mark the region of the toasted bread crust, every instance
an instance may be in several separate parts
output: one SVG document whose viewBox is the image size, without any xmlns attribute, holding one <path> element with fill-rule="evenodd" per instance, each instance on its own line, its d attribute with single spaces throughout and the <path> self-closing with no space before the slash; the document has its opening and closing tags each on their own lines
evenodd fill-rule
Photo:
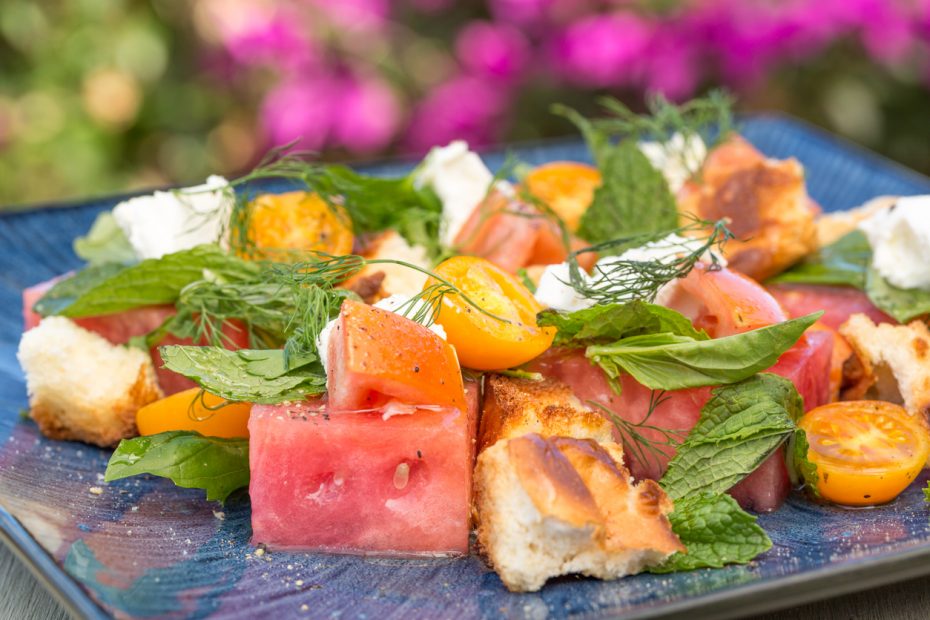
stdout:
<svg viewBox="0 0 930 620">
<path fill-rule="evenodd" d="M 118 346 L 62 317 L 49 317 L 25 334 L 21 340 L 18 356 L 26 375 L 31 417 L 35 420 L 41 432 L 53 439 L 82 441 L 103 447 L 114 446 L 119 440 L 137 435 L 135 416 L 138 409 L 162 396 L 150 357 L 141 350 Z"/>
<path fill-rule="evenodd" d="M 475 474 L 476 507 L 479 518 L 477 532 L 479 548 L 510 591 L 536 591 L 552 576 L 579 573 L 604 579 L 613 579 L 638 572 L 662 561 L 672 553 L 685 549 L 672 531 L 666 515 L 672 510 L 672 503 L 653 480 L 634 484 L 622 462 L 622 448 L 616 444 L 598 444 L 595 440 L 529 435 L 500 441 L 480 454 Z"/>
<path fill-rule="evenodd" d="M 568 386 L 554 379 L 534 380 L 512 378 L 500 375 L 487 375 L 485 381 L 485 393 L 479 437 L 479 452 L 503 439 L 521 436 L 530 433 L 537 433 L 543 436 L 560 436 L 591 438 L 601 441 L 612 441 L 612 425 L 599 413 L 590 410 L 579 401 Z"/>
<path fill-rule="evenodd" d="M 30 417 L 35 420 L 42 434 L 55 440 L 79 441 L 103 447 L 113 447 L 122 439 L 131 438 L 138 434 L 135 417 L 137 411 L 142 407 L 162 397 L 153 373 L 150 377 L 149 369 L 144 365 L 139 368 L 138 378 L 129 390 L 108 405 L 106 414 L 109 418 L 109 423 L 93 426 L 74 425 L 70 420 L 68 409 L 59 403 L 41 396 L 36 397 L 30 407 Z"/>
<path fill-rule="evenodd" d="M 841 326 L 839 331 L 856 353 L 857 363 L 855 370 L 859 376 L 854 394 L 847 392 L 843 395 L 847 398 L 864 398 L 868 397 L 902 403 L 908 412 L 915 415 L 926 415 L 930 410 L 930 331 L 923 321 L 914 321 L 906 325 L 876 324 L 865 314 L 854 314 Z"/>
<path fill-rule="evenodd" d="M 730 218 L 730 228 L 736 237 L 725 245 L 724 252 L 730 267 L 759 280 L 764 280 L 782 271 L 816 249 L 815 209 L 806 191 L 802 166 L 796 159 L 778 160 L 765 159 L 741 138 L 735 137 L 711 154 L 704 169 L 703 184 L 688 184 L 678 196 L 679 211 L 685 219 L 695 217 L 707 220 Z"/>
</svg>

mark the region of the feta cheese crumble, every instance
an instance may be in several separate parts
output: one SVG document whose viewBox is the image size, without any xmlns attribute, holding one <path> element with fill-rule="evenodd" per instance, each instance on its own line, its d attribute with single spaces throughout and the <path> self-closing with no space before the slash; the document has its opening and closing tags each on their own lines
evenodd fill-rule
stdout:
<svg viewBox="0 0 930 620">
<path fill-rule="evenodd" d="M 919 289 L 930 290 L 930 195 L 899 197 L 894 206 L 880 211 L 859 224 L 859 228 L 866 236 L 872 248 L 872 267 L 893 286 L 905 289 Z"/>
<path fill-rule="evenodd" d="M 474 210 L 484 199 L 493 180 L 493 175 L 477 154 L 469 149 L 466 141 L 454 141 L 444 147 L 436 147 L 431 150 L 416 173 L 415 182 L 419 187 L 430 186 L 441 201 L 443 210 L 440 240 L 444 246 L 452 246 L 456 237 Z"/>
<path fill-rule="evenodd" d="M 420 299 L 415 302 L 411 308 L 408 304 L 413 297 L 402 295 L 392 295 L 373 304 L 375 307 L 411 317 L 418 311 L 425 307 L 426 302 Z M 338 321 L 338 317 L 328 322 L 317 337 L 317 346 L 321 363 L 328 374 L 328 348 L 332 333 Z M 445 340 L 447 336 L 442 326 L 434 323 L 427 328 Z"/>
<path fill-rule="evenodd" d="M 114 218 L 140 259 L 152 259 L 207 243 L 216 243 L 220 238 L 233 206 L 232 194 L 229 182 L 223 176 L 209 176 L 205 184 L 174 191 L 157 191 L 150 195 L 136 197 L 119 203 L 113 210 Z"/>
<path fill-rule="evenodd" d="M 690 254 L 698 250 L 704 244 L 701 240 L 683 237 L 676 234 L 671 234 L 661 239 L 626 251 L 621 255 L 602 258 L 595 265 L 593 275 L 581 274 L 589 287 L 603 284 L 603 279 L 610 277 L 617 288 L 625 287 L 625 283 L 617 278 L 622 274 L 611 273 L 611 267 L 621 261 L 651 262 L 656 261 L 668 264 L 684 254 Z M 581 296 L 570 284 L 569 267 L 567 263 L 547 266 L 539 282 L 535 297 L 541 304 L 556 310 L 570 312 L 594 306 L 596 301 Z M 677 279 L 662 286 L 657 293 L 654 303 L 665 305 L 673 296 L 679 284 Z M 718 264 L 726 266 L 726 260 L 719 256 L 708 252 L 703 258 L 709 262 L 715 256 Z M 635 274 L 630 273 L 629 278 L 630 283 L 635 282 Z M 627 300 L 632 299 L 632 292 Z"/>
<path fill-rule="evenodd" d="M 686 140 L 683 134 L 676 132 L 664 143 L 656 141 L 642 141 L 638 143 L 639 150 L 647 157 L 654 167 L 663 174 L 673 194 L 677 193 L 691 177 L 692 172 L 700 167 L 707 155 L 707 148 L 701 137 L 697 135 L 692 135 Z"/>
</svg>

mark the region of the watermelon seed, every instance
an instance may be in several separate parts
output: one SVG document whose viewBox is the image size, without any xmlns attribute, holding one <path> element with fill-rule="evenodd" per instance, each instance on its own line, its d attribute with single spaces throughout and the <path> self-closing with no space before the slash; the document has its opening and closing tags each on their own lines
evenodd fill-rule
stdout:
<svg viewBox="0 0 930 620">
<path fill-rule="evenodd" d="M 396 467 L 393 479 L 393 483 L 396 489 L 401 490 L 406 487 L 409 479 L 410 466 L 406 463 L 401 463 Z"/>
</svg>

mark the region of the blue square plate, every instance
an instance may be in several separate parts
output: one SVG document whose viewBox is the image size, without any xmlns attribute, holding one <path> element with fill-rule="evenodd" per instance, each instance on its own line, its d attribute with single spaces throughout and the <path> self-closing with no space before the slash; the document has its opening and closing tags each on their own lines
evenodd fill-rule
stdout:
<svg viewBox="0 0 930 620">
<path fill-rule="evenodd" d="M 87 230 L 95 215 L 118 198 L 0 216 L 0 535 L 74 614 L 95 618 L 111 615 L 137 617 L 428 617 L 432 618 L 609 616 L 626 618 L 747 615 L 930 572 L 930 518 L 921 491 L 925 475 L 895 502 L 880 508 L 852 511 L 815 505 L 796 495 L 778 512 L 759 518 L 775 546 L 751 565 L 660 576 L 640 575 L 611 583 L 579 578 L 557 579 L 535 594 L 511 595 L 478 558 L 399 560 L 289 553 L 254 554 L 250 544 L 249 502 L 246 493 L 236 494 L 225 507 L 204 501 L 200 492 L 180 489 L 161 479 L 137 478 L 106 485 L 101 480 L 109 452 L 79 444 L 45 440 L 19 413 L 27 405 L 23 377 L 14 356 L 22 327 L 21 289 L 80 265 L 70 248 L 73 237 Z M 743 133 L 764 152 L 775 157 L 795 156 L 805 165 L 810 193 L 826 210 L 851 208 L 876 195 L 930 193 L 930 180 L 794 121 L 776 117 L 753 117 L 744 121 Z M 518 148 L 516 153 L 530 164 L 565 159 L 587 160 L 584 145 L 574 142 Z M 380 172 L 399 172 L 406 166 L 393 164 L 374 167 Z M 488 156 L 492 166 L 501 164 L 499 154 Z M 90 487 L 102 487 L 103 494 L 91 494 Z"/>
</svg>

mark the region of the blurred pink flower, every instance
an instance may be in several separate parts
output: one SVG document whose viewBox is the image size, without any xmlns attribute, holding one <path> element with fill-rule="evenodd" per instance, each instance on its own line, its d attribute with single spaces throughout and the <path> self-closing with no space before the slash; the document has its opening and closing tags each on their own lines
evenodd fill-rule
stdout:
<svg viewBox="0 0 930 620">
<path fill-rule="evenodd" d="M 866 18 L 863 22 L 861 34 L 863 45 L 875 61 L 887 64 L 895 64 L 904 60 L 913 48 L 916 41 L 917 33 L 913 18 L 907 11 L 908 6 L 889 1 L 874 0 Z"/>
<path fill-rule="evenodd" d="M 686 32 L 676 28 L 666 27 L 656 32 L 645 55 L 645 67 L 643 73 L 644 85 L 647 91 L 660 93 L 674 101 L 684 100 L 693 95 L 697 87 L 700 77 L 697 53 Z"/>
<path fill-rule="evenodd" d="M 572 24 L 557 38 L 551 50 L 556 66 L 564 78 L 571 82 L 594 87 L 610 87 L 628 84 L 636 77 L 639 69 L 638 62 L 642 60 L 652 35 L 652 26 L 630 13 L 588 17 Z"/>
<path fill-rule="evenodd" d="M 391 4 L 390 0 L 303 0 L 309 4 L 314 5 L 323 12 L 336 24 L 348 30 L 377 30 L 383 28 L 390 14 Z"/>
<path fill-rule="evenodd" d="M 401 106 L 396 94 L 384 81 L 374 77 L 364 78 L 346 77 L 333 94 L 333 109 L 334 117 L 332 142 L 357 153 L 369 153 L 384 148 L 395 135 L 401 120 Z"/>
<path fill-rule="evenodd" d="M 483 21 L 475 21 L 466 25 L 460 32 L 455 43 L 456 53 L 462 65 L 471 72 L 480 75 L 507 80 L 515 77 L 523 71 L 530 57 L 530 45 L 524 35 L 515 27 L 505 24 L 499 24 Z"/>
<path fill-rule="evenodd" d="M 534 25 L 544 22 L 548 10 L 555 0 L 489 0 L 488 5 L 495 19 L 525 26 Z"/>
<path fill-rule="evenodd" d="M 504 114 L 508 103 L 506 93 L 495 84 L 474 76 L 463 75 L 455 78 L 435 88 L 417 105 L 407 132 L 406 141 L 408 147 L 417 152 L 422 152 L 435 145 L 446 144 L 455 139 L 463 139 L 473 146 L 487 145 L 498 139 Z"/>
<path fill-rule="evenodd" d="M 333 119 L 333 102 L 330 97 L 336 85 L 330 78 L 304 78 L 297 81 L 280 83 L 268 93 L 262 105 L 261 119 L 271 146 L 281 146 L 298 140 L 296 148 L 304 150 L 320 150 L 324 146 L 329 135 Z"/>
<path fill-rule="evenodd" d="M 284 69 L 293 72 L 308 72 L 319 63 L 319 54 L 314 42 L 295 29 L 293 23 L 282 16 L 276 16 L 267 21 L 254 22 L 248 28 L 226 34 L 225 46 L 231 57 L 240 64 L 264 64 Z"/>
</svg>

